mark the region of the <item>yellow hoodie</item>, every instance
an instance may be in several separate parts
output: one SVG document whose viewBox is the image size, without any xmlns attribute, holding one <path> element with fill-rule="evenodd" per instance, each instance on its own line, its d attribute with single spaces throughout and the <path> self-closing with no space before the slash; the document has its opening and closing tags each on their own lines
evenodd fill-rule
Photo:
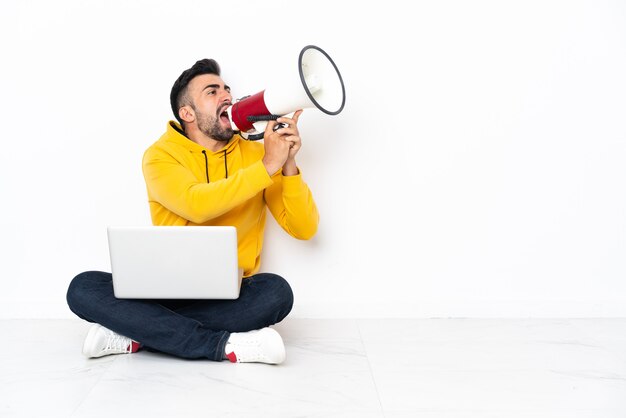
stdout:
<svg viewBox="0 0 626 418">
<path fill-rule="evenodd" d="M 153 225 L 231 225 L 237 227 L 239 265 L 244 271 L 244 276 L 251 276 L 259 271 L 266 216 L 266 205 L 281 227 L 292 236 L 299 239 L 309 239 L 316 233 L 319 215 L 310 190 L 303 180 L 301 174 L 284 177 L 280 171 L 270 178 L 263 164 L 264 148 L 262 143 L 246 141 L 237 135 L 221 150 L 213 152 L 192 141 L 182 134 L 181 127 L 175 122 L 169 121 L 166 132 L 144 152 L 142 167 L 147 189 Z"/>
</svg>

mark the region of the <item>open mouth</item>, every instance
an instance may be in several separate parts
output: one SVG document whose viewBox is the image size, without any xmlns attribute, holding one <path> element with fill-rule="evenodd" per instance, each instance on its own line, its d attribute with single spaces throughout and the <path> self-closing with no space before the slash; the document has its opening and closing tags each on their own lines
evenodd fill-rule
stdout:
<svg viewBox="0 0 626 418">
<path fill-rule="evenodd" d="M 222 122 L 227 124 L 230 125 L 230 119 L 227 110 L 230 106 L 230 104 L 225 104 L 221 112 L 220 114 L 219 112 L 219 117 Z"/>
</svg>

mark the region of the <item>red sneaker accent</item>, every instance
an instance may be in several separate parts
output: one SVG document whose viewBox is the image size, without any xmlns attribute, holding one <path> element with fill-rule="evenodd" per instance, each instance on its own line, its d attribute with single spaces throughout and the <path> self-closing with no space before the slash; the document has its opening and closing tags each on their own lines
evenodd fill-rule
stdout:
<svg viewBox="0 0 626 418">
<path fill-rule="evenodd" d="M 139 343 L 135 341 L 131 341 L 131 345 L 129 347 L 131 353 L 134 353 L 138 351 L 140 347 L 140 343 Z"/>
<path fill-rule="evenodd" d="M 235 363 L 237 362 L 237 358 L 235 352 L 234 354 L 234 350 L 233 352 L 226 354 L 226 356 L 230 362 Z"/>
</svg>

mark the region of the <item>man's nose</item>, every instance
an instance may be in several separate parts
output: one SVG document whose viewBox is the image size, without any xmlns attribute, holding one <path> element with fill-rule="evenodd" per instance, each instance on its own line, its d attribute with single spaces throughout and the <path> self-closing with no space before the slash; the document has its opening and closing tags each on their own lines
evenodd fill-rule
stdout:
<svg viewBox="0 0 626 418">
<path fill-rule="evenodd" d="M 232 97 L 231 93 L 227 90 L 224 90 L 221 95 L 220 100 L 222 102 L 227 101 L 232 102 Z"/>
</svg>

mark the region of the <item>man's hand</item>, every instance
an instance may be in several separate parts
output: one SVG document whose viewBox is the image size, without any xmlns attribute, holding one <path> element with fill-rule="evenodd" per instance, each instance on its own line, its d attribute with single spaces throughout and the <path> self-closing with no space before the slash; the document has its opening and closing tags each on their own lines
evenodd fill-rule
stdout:
<svg viewBox="0 0 626 418">
<path fill-rule="evenodd" d="M 283 170 L 283 175 L 295 175 L 299 173 L 295 161 L 295 156 L 301 147 L 301 140 L 297 126 L 297 122 L 302 110 L 298 110 L 291 118 L 283 117 L 279 118 L 275 121 L 269 121 L 264 132 L 264 137 L 265 155 L 263 159 L 263 163 L 270 176 L 276 173 L 282 166 Z M 286 125 L 274 131 L 274 129 L 280 123 Z"/>
</svg>

